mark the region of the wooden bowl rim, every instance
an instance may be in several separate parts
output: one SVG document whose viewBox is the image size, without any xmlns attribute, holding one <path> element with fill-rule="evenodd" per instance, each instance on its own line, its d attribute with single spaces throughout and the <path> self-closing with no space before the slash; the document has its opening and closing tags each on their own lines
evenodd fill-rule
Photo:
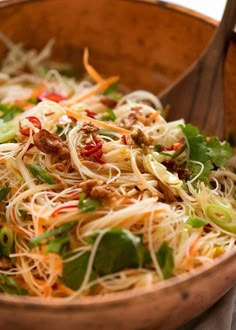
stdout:
<svg viewBox="0 0 236 330">
<path fill-rule="evenodd" d="M 211 264 L 203 265 L 186 273 L 181 274 L 177 276 L 152 285 L 149 287 L 137 288 L 120 292 L 106 294 L 102 296 L 101 295 L 90 297 L 75 298 L 71 300 L 67 301 L 66 298 L 54 298 L 46 299 L 40 297 L 18 296 L 13 296 L 5 294 L 0 294 L 0 307 L 7 306 L 23 307 L 29 308 L 30 306 L 34 309 L 47 310 L 49 307 L 51 311 L 64 309 L 65 307 L 73 310 L 79 307 L 82 309 L 86 309 L 88 305 L 92 307 L 104 307 L 104 305 L 120 305 L 121 302 L 132 300 L 141 296 L 146 296 L 163 291 L 168 293 L 174 287 L 180 287 L 193 280 L 197 280 L 199 276 L 208 277 L 219 268 L 223 268 L 225 264 L 231 263 L 236 257 L 236 250 L 227 252 L 213 261 Z"/>
<path fill-rule="evenodd" d="M 166 2 L 167 1 L 161 0 L 157 1 L 153 0 L 119 0 L 121 1 L 132 2 L 138 4 L 139 2 L 141 3 L 145 3 L 146 5 L 157 6 L 163 7 L 168 9 L 169 10 L 175 11 L 199 20 L 203 21 L 203 22 L 213 26 L 217 26 L 218 25 L 218 21 L 208 16 L 180 5 Z M 0 3 L 0 8 L 11 7 L 16 5 L 34 3 L 51 2 L 56 1 L 54 0 L 1 0 Z"/>
<path fill-rule="evenodd" d="M 95 306 L 97 307 L 112 303 L 118 305 L 122 302 L 135 299 L 136 297 L 148 295 L 160 291 L 169 291 L 172 287 L 181 285 L 194 279 L 201 275 L 208 276 L 217 269 L 217 268 L 229 263 L 236 257 L 236 251 L 232 250 L 219 257 L 210 264 L 201 266 L 187 273 L 184 273 L 170 279 L 152 285 L 152 286 L 145 288 L 138 288 L 115 293 L 107 294 L 103 296 L 85 297 L 81 299 L 76 298 L 68 302 L 65 302 L 65 298 L 52 298 L 49 300 L 43 299 L 39 297 L 17 296 L 13 296 L 4 294 L 0 294 L 0 307 L 27 307 L 27 309 L 36 309 L 53 311 L 61 310 L 65 308 L 65 306 L 70 309 L 86 308 L 86 306 Z M 184 7 L 180 5 L 168 3 L 164 1 L 160 1 L 156 3 L 145 0 L 122 0 L 136 3 L 141 2 L 153 6 L 157 5 L 168 9 L 169 10 L 178 12 L 184 15 L 190 16 L 195 19 L 199 19 L 205 23 L 214 26 L 219 25 L 217 21 L 205 15 Z M 16 5 L 38 3 L 44 1 L 55 1 L 53 0 L 2 0 L 0 3 L 0 8 L 12 7 Z"/>
</svg>

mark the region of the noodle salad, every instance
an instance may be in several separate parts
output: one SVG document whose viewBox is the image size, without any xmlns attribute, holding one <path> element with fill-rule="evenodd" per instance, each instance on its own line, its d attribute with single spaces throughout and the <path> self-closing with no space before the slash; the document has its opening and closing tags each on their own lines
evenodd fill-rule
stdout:
<svg viewBox="0 0 236 330">
<path fill-rule="evenodd" d="M 0 291 L 6 294 L 38 296 L 44 298 L 59 297 L 65 301 L 78 297 L 97 295 L 149 286 L 190 271 L 202 265 L 211 265 L 218 256 L 235 249 L 236 233 L 236 177 L 234 164 L 228 162 L 233 150 L 227 142 L 221 142 L 215 137 L 207 137 L 195 127 L 180 120 L 169 122 L 164 119 L 162 106 L 157 97 L 147 91 L 137 91 L 123 96 L 117 89 L 118 77 L 103 78 L 89 63 L 88 50 L 84 51 L 83 64 L 88 75 L 82 80 L 75 79 L 70 67 L 49 62 L 53 42 L 49 42 L 42 51 L 26 50 L 22 44 L 14 44 L 1 34 L 1 39 L 9 49 L 2 63 L 0 78 Z"/>
</svg>

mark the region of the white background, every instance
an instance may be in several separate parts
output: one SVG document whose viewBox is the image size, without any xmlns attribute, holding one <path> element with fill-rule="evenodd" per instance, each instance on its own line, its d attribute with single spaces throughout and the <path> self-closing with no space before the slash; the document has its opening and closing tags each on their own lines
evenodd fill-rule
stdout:
<svg viewBox="0 0 236 330">
<path fill-rule="evenodd" d="M 183 6 L 200 12 L 204 14 L 217 20 L 220 20 L 225 6 L 226 0 L 167 0 L 167 2 L 178 4 L 182 5 Z"/>
</svg>

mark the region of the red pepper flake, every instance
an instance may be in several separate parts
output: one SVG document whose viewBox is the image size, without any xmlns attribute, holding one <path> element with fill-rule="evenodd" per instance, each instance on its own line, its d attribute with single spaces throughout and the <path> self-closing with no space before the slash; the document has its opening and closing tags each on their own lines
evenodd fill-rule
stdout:
<svg viewBox="0 0 236 330">
<path fill-rule="evenodd" d="M 40 120 L 37 117 L 33 116 L 28 116 L 30 117 L 26 117 L 25 119 L 32 124 L 33 124 L 33 126 L 39 130 L 41 130 L 42 127 L 41 124 Z M 21 122 L 19 124 L 19 129 L 21 134 L 25 136 L 30 136 L 30 128 L 26 126 L 23 126 Z M 32 131 L 32 135 L 33 134 L 36 132 Z"/>
<path fill-rule="evenodd" d="M 86 109 L 85 111 L 87 116 L 93 119 L 96 119 L 96 115 L 98 115 L 96 113 L 90 110 Z"/>
<path fill-rule="evenodd" d="M 160 152 L 171 151 L 173 151 L 173 146 L 169 146 L 171 147 L 160 147 Z"/>
<path fill-rule="evenodd" d="M 125 135 L 122 135 L 121 138 L 122 143 L 125 145 L 127 145 L 127 139 Z"/>
<path fill-rule="evenodd" d="M 57 209 L 53 211 L 52 216 L 53 217 L 55 217 L 58 213 L 62 212 L 67 209 L 77 209 L 77 205 L 65 205 L 67 206 L 62 206 Z"/>
<path fill-rule="evenodd" d="M 52 286 L 53 291 L 54 290 L 57 290 L 58 288 L 58 283 L 55 282 Z"/>
<path fill-rule="evenodd" d="M 173 150 L 177 151 L 183 147 L 185 142 L 182 140 L 176 143 L 174 143 L 173 148 Z"/>
<path fill-rule="evenodd" d="M 170 151 L 177 151 L 183 147 L 184 143 L 185 142 L 181 140 L 181 141 L 178 142 L 173 144 L 172 146 L 168 147 L 163 147 L 163 145 L 160 149 L 161 152 Z"/>
<path fill-rule="evenodd" d="M 173 170 L 173 169 L 175 165 L 175 164 L 171 158 L 170 160 L 166 160 L 161 163 L 163 165 L 169 170 Z"/>
<path fill-rule="evenodd" d="M 101 158 L 103 154 L 102 148 L 102 144 L 101 140 L 95 140 L 95 144 L 90 142 L 91 143 L 87 143 L 83 149 L 81 151 L 81 156 L 88 158 L 91 160 L 100 164 L 105 164 L 105 163 Z"/>
<path fill-rule="evenodd" d="M 54 92 L 44 92 L 38 96 L 38 100 L 41 101 L 44 99 L 47 99 L 53 101 L 57 103 L 62 101 L 66 99 L 65 97 L 61 95 Z"/>
</svg>

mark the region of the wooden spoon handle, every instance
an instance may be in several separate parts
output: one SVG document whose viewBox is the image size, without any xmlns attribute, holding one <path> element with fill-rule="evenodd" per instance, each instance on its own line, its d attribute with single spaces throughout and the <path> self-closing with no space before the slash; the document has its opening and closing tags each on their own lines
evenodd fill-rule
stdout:
<svg viewBox="0 0 236 330">
<path fill-rule="evenodd" d="M 228 45 L 228 43 L 232 35 L 232 31 L 236 23 L 236 1 L 234 0 L 228 0 L 226 3 L 225 9 L 220 23 L 212 39 L 209 44 L 208 48 L 203 52 L 202 56 L 209 56 L 209 54 L 214 57 L 214 56 L 219 57 L 222 52 L 224 53 Z"/>
<path fill-rule="evenodd" d="M 171 108 L 169 119 L 171 120 L 183 117 L 188 122 L 190 122 L 198 126 L 208 134 L 218 135 L 220 138 L 224 138 L 224 117 L 223 94 L 223 66 L 227 49 L 233 28 L 236 21 L 236 0 L 228 0 L 225 9 L 222 19 L 208 46 L 201 55 L 185 73 L 173 84 L 159 95 L 163 104 L 170 104 Z"/>
</svg>

